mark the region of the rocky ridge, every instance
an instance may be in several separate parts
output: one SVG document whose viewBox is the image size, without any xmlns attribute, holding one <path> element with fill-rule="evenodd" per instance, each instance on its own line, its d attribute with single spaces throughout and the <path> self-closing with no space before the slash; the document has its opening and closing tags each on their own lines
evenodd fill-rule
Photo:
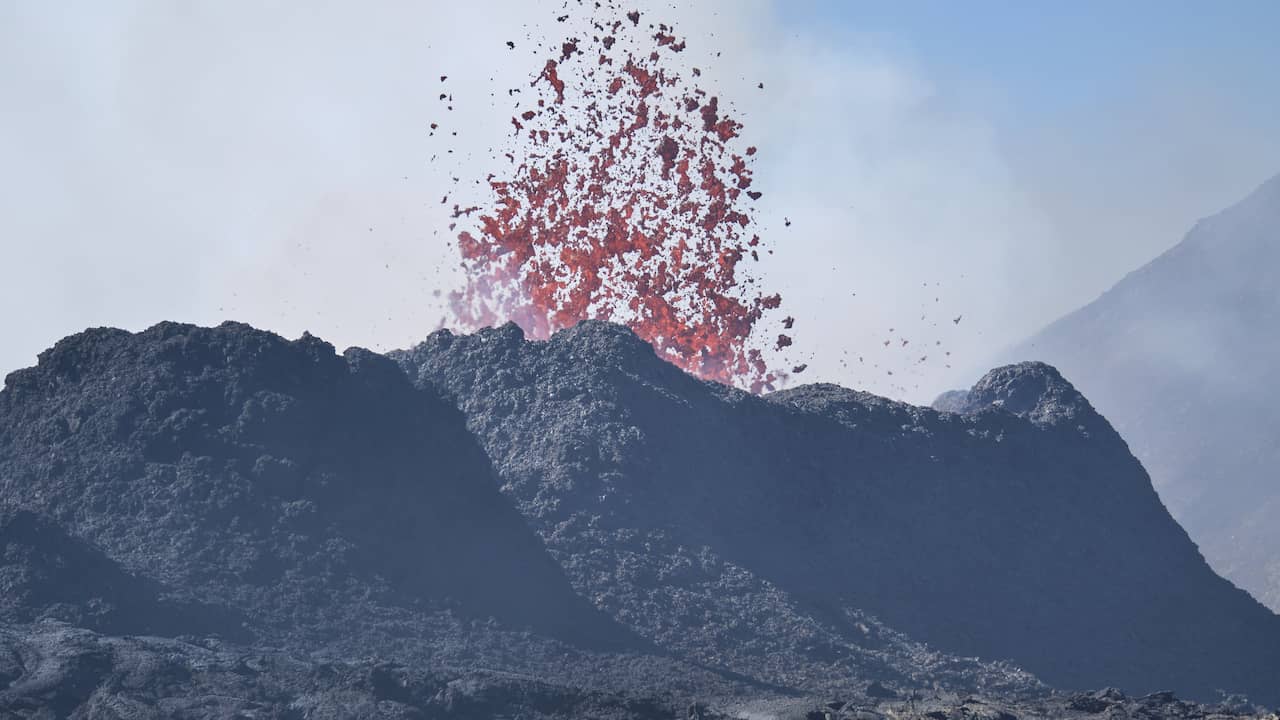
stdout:
<svg viewBox="0 0 1280 720">
<path fill-rule="evenodd" d="M 1274 368 L 1280 360 L 1280 295 L 1280 179 L 1277 175 L 1234 206 L 1198 222 L 1177 245 L 1125 277 L 1097 299 L 999 355 L 999 361 L 1034 359 L 1050 362 L 1067 374 L 1118 428 L 1147 469 L 1174 517 L 1186 528 L 1216 570 L 1273 609 L 1280 612 L 1280 525 L 1273 521 L 1280 512 L 1280 494 L 1274 481 L 1280 450 L 1274 430 L 1280 423 Z"/>
<path fill-rule="evenodd" d="M 744 683 L 650 654 L 645 643 L 579 598 L 536 536 L 498 491 L 491 466 L 451 405 L 411 386 L 395 364 L 381 356 L 354 348 L 340 357 L 329 344 L 308 336 L 293 342 L 235 323 L 210 328 L 165 323 L 138 334 L 102 329 L 71 336 L 41 355 L 39 366 L 11 374 L 0 397 L 0 590 L 0 620 L 15 627 L 59 621 L 106 638 L 129 636 L 213 638 L 242 652 L 275 652 L 305 665 L 367 658 L 450 674 L 494 668 L 576 688 L 629 688 L 657 675 L 675 692 L 734 692 Z M 59 647 L 80 654 L 79 643 Z"/>
<path fill-rule="evenodd" d="M 830 386 L 808 386 L 761 399 L 683 375 L 622 328 L 589 322 L 546 343 L 528 343 L 510 326 L 462 338 L 440 333 L 397 361 L 354 348 L 343 354 L 309 335 L 293 342 L 233 322 L 212 329 L 165 323 L 143 332 L 87 330 L 41 355 L 39 366 L 10 375 L 0 396 L 0 717 L 603 717 L 919 717 L 1088 716 L 1071 694 L 1053 691 L 1022 667 L 1037 661 L 1034 644 L 1004 643 L 1022 656 L 989 652 L 1004 628 L 979 622 L 978 608 L 1004 594 L 1059 590 L 1076 565 L 1024 578 L 1029 565 L 997 553 L 1017 540 L 1028 558 L 1080 547 L 1065 535 L 1037 542 L 1002 514 L 1024 506 L 985 506 L 1022 483 L 1048 504 L 1099 493 L 1096 483 L 1044 496 L 1062 477 L 1032 478 L 1043 463 L 1097 456 L 1072 470 L 1077 481 L 1111 466 L 1117 438 L 1069 384 L 1043 365 L 992 376 L 991 396 L 962 415 L 937 413 Z M 1112 717 L 1188 717 L 1256 712 L 1242 700 L 1207 705 L 1123 696 L 1103 709 Z M 1115 546 L 1161 531 L 1161 522 L 1132 514 L 1150 488 L 1121 472 L 1100 480 L 1131 526 L 1099 540 Z M 1169 568 L 1167 538 L 1154 536 L 1140 558 L 1177 582 L 1200 579 L 1194 562 Z M 1203 589 L 1172 610 L 1230 608 L 1230 600 Z M 1176 682 L 1200 665 L 1177 656 L 1179 667 L 1147 666 Z M 1240 625 L 1265 637 L 1266 627 L 1236 605 Z M 1136 570 L 1119 560 L 1099 582 Z M 1102 642 L 1098 653 L 1131 652 L 1124 643 Z M 1243 659 L 1268 661 L 1239 641 Z M 1179 693 L 1214 699 L 1184 682 Z"/>
<path fill-rule="evenodd" d="M 940 413 L 833 386 L 809 385 L 760 398 L 689 377 L 658 360 L 650 348 L 621 327 L 587 321 L 544 342 L 527 342 L 514 324 L 465 337 L 439 332 L 411 351 L 392 354 L 419 384 L 454 399 L 494 464 L 506 492 L 542 537 L 578 592 L 637 634 L 684 657 L 777 683 L 823 689 L 853 677 L 947 684 L 945 667 L 969 656 L 956 676 L 1008 692 L 1035 686 L 1018 666 L 1059 688 L 1117 685 L 1148 692 L 1171 687 L 1186 695 L 1211 699 L 1219 687 L 1271 699 L 1280 683 L 1280 619 L 1214 574 L 1159 501 L 1144 470 L 1105 419 L 1051 367 L 1035 364 L 995 369 L 969 393 L 970 414 Z M 936 667 L 907 648 L 907 637 L 941 653 Z"/>
</svg>

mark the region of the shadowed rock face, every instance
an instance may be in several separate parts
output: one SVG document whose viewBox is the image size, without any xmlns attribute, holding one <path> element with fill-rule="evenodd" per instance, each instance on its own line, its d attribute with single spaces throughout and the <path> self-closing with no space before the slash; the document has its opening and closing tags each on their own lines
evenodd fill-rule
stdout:
<svg viewBox="0 0 1280 720">
<path fill-rule="evenodd" d="M 220 607 L 191 602 L 185 603 L 164 598 L 165 589 L 156 583 L 129 573 L 92 546 L 68 535 L 49 520 L 25 511 L 0 512 L 0 619 L 5 623 L 28 623 L 38 620 L 54 619 L 105 633 L 174 635 L 179 634 L 223 635 L 238 640 L 247 640 L 241 617 Z"/>
<path fill-rule="evenodd" d="M 540 542 L 496 490 L 487 458 L 466 431 L 456 410 L 430 393 L 413 389 L 396 366 L 384 357 L 356 348 L 339 357 L 328 344 L 309 336 L 294 342 L 235 323 L 212 329 L 164 323 L 139 334 L 95 329 L 66 339 L 40 357 L 39 366 L 11 374 L 0 397 L 0 504 L 22 512 L 4 526 L 6 554 L 24 562 L 7 566 L 10 582 L 44 605 L 66 602 L 82 607 L 90 598 L 75 576 L 83 569 L 101 592 L 120 592 L 118 612 L 145 613 L 135 602 L 162 585 L 187 604 L 197 600 L 244 619 L 221 631 L 235 638 L 246 630 L 263 640 L 314 649 L 328 645 L 385 650 L 377 638 L 432 634 L 431 617 L 495 617 L 512 630 L 524 628 L 577 643 L 617 645 L 627 636 L 574 594 Z M 54 569 L 63 560 L 80 569 Z"/>
<path fill-rule="evenodd" d="M 1120 685 L 1137 692 L 1167 688 L 1207 698 L 1223 687 L 1274 701 L 1280 688 L 1280 620 L 1213 573 L 1160 503 L 1145 472 L 1110 425 L 1052 368 L 1037 363 L 997 369 L 956 402 L 964 414 L 935 412 L 832 386 L 810 385 L 759 398 L 690 378 L 660 360 L 626 329 L 589 321 L 541 343 L 526 342 L 514 325 L 461 337 L 442 332 L 396 358 L 419 383 L 453 398 L 493 461 L 506 491 L 546 541 L 579 592 L 653 642 L 688 657 L 780 682 L 874 676 L 946 675 L 942 655 L 930 660 L 890 627 L 948 654 L 1010 660 L 1061 687 Z M 1009 687 L 1030 684 L 1010 669 L 970 662 L 955 674 Z"/>
<path fill-rule="evenodd" d="M 1274 374 L 1280 359 L 1280 236 L 1280 177 L 1273 178 L 1237 205 L 1197 223 L 1178 245 L 1129 275 L 1095 301 L 1057 321 L 1001 357 L 1046 360 L 1063 370 L 1117 427 L 1147 469 L 1168 508 L 1199 545 L 1214 568 L 1276 611 L 1280 611 L 1280 486 L 1275 471 L 1280 464 L 1280 387 Z"/>
</svg>

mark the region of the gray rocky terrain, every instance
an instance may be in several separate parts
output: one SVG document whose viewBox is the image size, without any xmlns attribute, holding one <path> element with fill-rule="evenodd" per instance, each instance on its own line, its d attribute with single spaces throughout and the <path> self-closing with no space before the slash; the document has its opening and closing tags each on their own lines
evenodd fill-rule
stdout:
<svg viewBox="0 0 1280 720">
<path fill-rule="evenodd" d="M 965 414 L 936 412 L 829 385 L 807 385 L 761 398 L 689 377 L 658 359 L 649 347 L 623 328 L 588 321 L 543 343 L 526 341 L 514 324 L 460 338 L 444 331 L 396 358 L 424 386 L 455 399 L 498 471 L 505 492 L 538 531 L 578 592 L 638 634 L 685 657 L 782 685 L 826 689 L 855 678 L 947 685 L 949 673 L 1006 693 L 1030 688 L 1016 666 L 1061 689 L 1116 685 L 1141 693 L 1167 689 L 1207 700 L 1223 689 L 1274 702 L 1280 685 L 1280 619 L 1212 571 L 1159 501 L 1145 472 L 1107 421 L 1051 367 L 1037 363 L 992 370 L 968 395 Z M 908 643 L 921 641 L 942 654 L 931 660 Z M 957 666 L 955 657 L 983 658 Z"/>
<path fill-rule="evenodd" d="M 1116 426 L 1148 470 L 1170 512 L 1186 528 L 1215 569 L 1274 610 L 1280 608 L 1280 483 L 1276 468 L 1280 466 L 1280 391 L 1274 379 L 1280 360 L 1280 196 L 1280 177 L 1275 177 L 1233 207 L 1198 222 L 1180 243 L 1128 276 L 1091 303 L 1057 321 L 1001 356 L 1001 361 L 1034 359 L 1049 362 L 1064 371 Z"/>
<path fill-rule="evenodd" d="M 233 322 L 212 329 L 165 323 L 138 334 L 99 328 L 68 338 L 7 379 L 0 395 L 0 717 L 817 718 L 1197 717 L 1255 715 L 1276 697 L 1276 617 L 1212 574 L 1156 501 L 1144 474 L 1103 419 L 1052 368 L 1032 364 L 995 370 L 947 414 L 829 386 L 809 386 L 759 398 L 684 376 L 623 328 L 588 322 L 545 343 L 526 342 L 512 326 L 461 337 L 442 332 L 393 360 L 355 348 L 342 354 L 310 335 L 292 342 Z"/>
</svg>

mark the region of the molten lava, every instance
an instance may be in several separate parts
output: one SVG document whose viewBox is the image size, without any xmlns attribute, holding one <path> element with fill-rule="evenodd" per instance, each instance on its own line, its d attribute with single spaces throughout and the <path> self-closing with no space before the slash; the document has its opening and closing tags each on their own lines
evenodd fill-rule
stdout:
<svg viewBox="0 0 1280 720">
<path fill-rule="evenodd" d="M 454 216 L 465 229 L 457 235 L 467 285 L 450 297 L 456 321 L 473 329 L 511 319 L 537 339 L 589 317 L 625 323 L 666 359 L 698 376 L 759 391 L 772 388 L 784 375 L 769 368 L 753 333 L 766 314 L 780 307 L 781 297 L 762 293 L 742 262 L 758 261 L 763 247 L 749 207 L 761 194 L 751 190 L 755 147 L 739 150 L 741 124 L 727 115 L 718 98 L 682 80 L 673 59 L 687 47 L 667 25 L 644 25 L 634 10 L 621 19 L 594 20 L 591 33 L 548 45 L 553 49 L 531 84 L 535 97 L 515 109 L 511 145 L 498 155 L 510 160 L 510 173 L 487 178 L 491 197 L 484 208 L 454 206 Z M 779 335 L 777 349 L 792 343 L 789 337 Z"/>
</svg>

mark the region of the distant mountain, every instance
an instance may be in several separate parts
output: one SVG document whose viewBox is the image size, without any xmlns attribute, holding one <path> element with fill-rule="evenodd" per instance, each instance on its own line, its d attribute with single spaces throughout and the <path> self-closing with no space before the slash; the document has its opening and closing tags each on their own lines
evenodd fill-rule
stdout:
<svg viewBox="0 0 1280 720">
<path fill-rule="evenodd" d="M 578 592 L 640 635 L 679 655 L 782 685 L 839 683 L 842 678 L 876 676 L 917 684 L 955 672 L 993 686 L 1017 687 L 1026 681 L 993 665 L 956 668 L 948 657 L 909 651 L 908 637 L 949 655 L 1011 661 L 1058 687 L 1118 686 L 1213 697 L 1218 688 L 1247 692 L 1257 699 L 1280 699 L 1280 619 L 1212 572 L 1157 498 L 1148 477 L 1111 426 L 1053 368 L 1040 364 L 1015 365 L 989 373 L 964 399 L 963 414 L 939 413 L 828 385 L 806 386 L 761 398 L 689 377 L 656 357 L 651 348 L 621 327 L 587 321 L 544 342 L 527 342 L 514 324 L 464 337 L 440 331 L 411 351 L 392 354 L 422 386 L 453 398 L 497 468 L 504 490 L 538 531 Z"/>
<path fill-rule="evenodd" d="M 1003 356 L 1006 360 L 1036 359 L 1051 363 L 1066 373 L 1114 424 L 1147 469 L 1164 501 L 1217 571 L 1280 612 L 1280 481 L 1280 283 L 1280 176 L 1270 180 L 1237 205 L 1197 223 L 1179 244 L 1124 279 L 1092 303 L 1062 318 Z"/>
</svg>

